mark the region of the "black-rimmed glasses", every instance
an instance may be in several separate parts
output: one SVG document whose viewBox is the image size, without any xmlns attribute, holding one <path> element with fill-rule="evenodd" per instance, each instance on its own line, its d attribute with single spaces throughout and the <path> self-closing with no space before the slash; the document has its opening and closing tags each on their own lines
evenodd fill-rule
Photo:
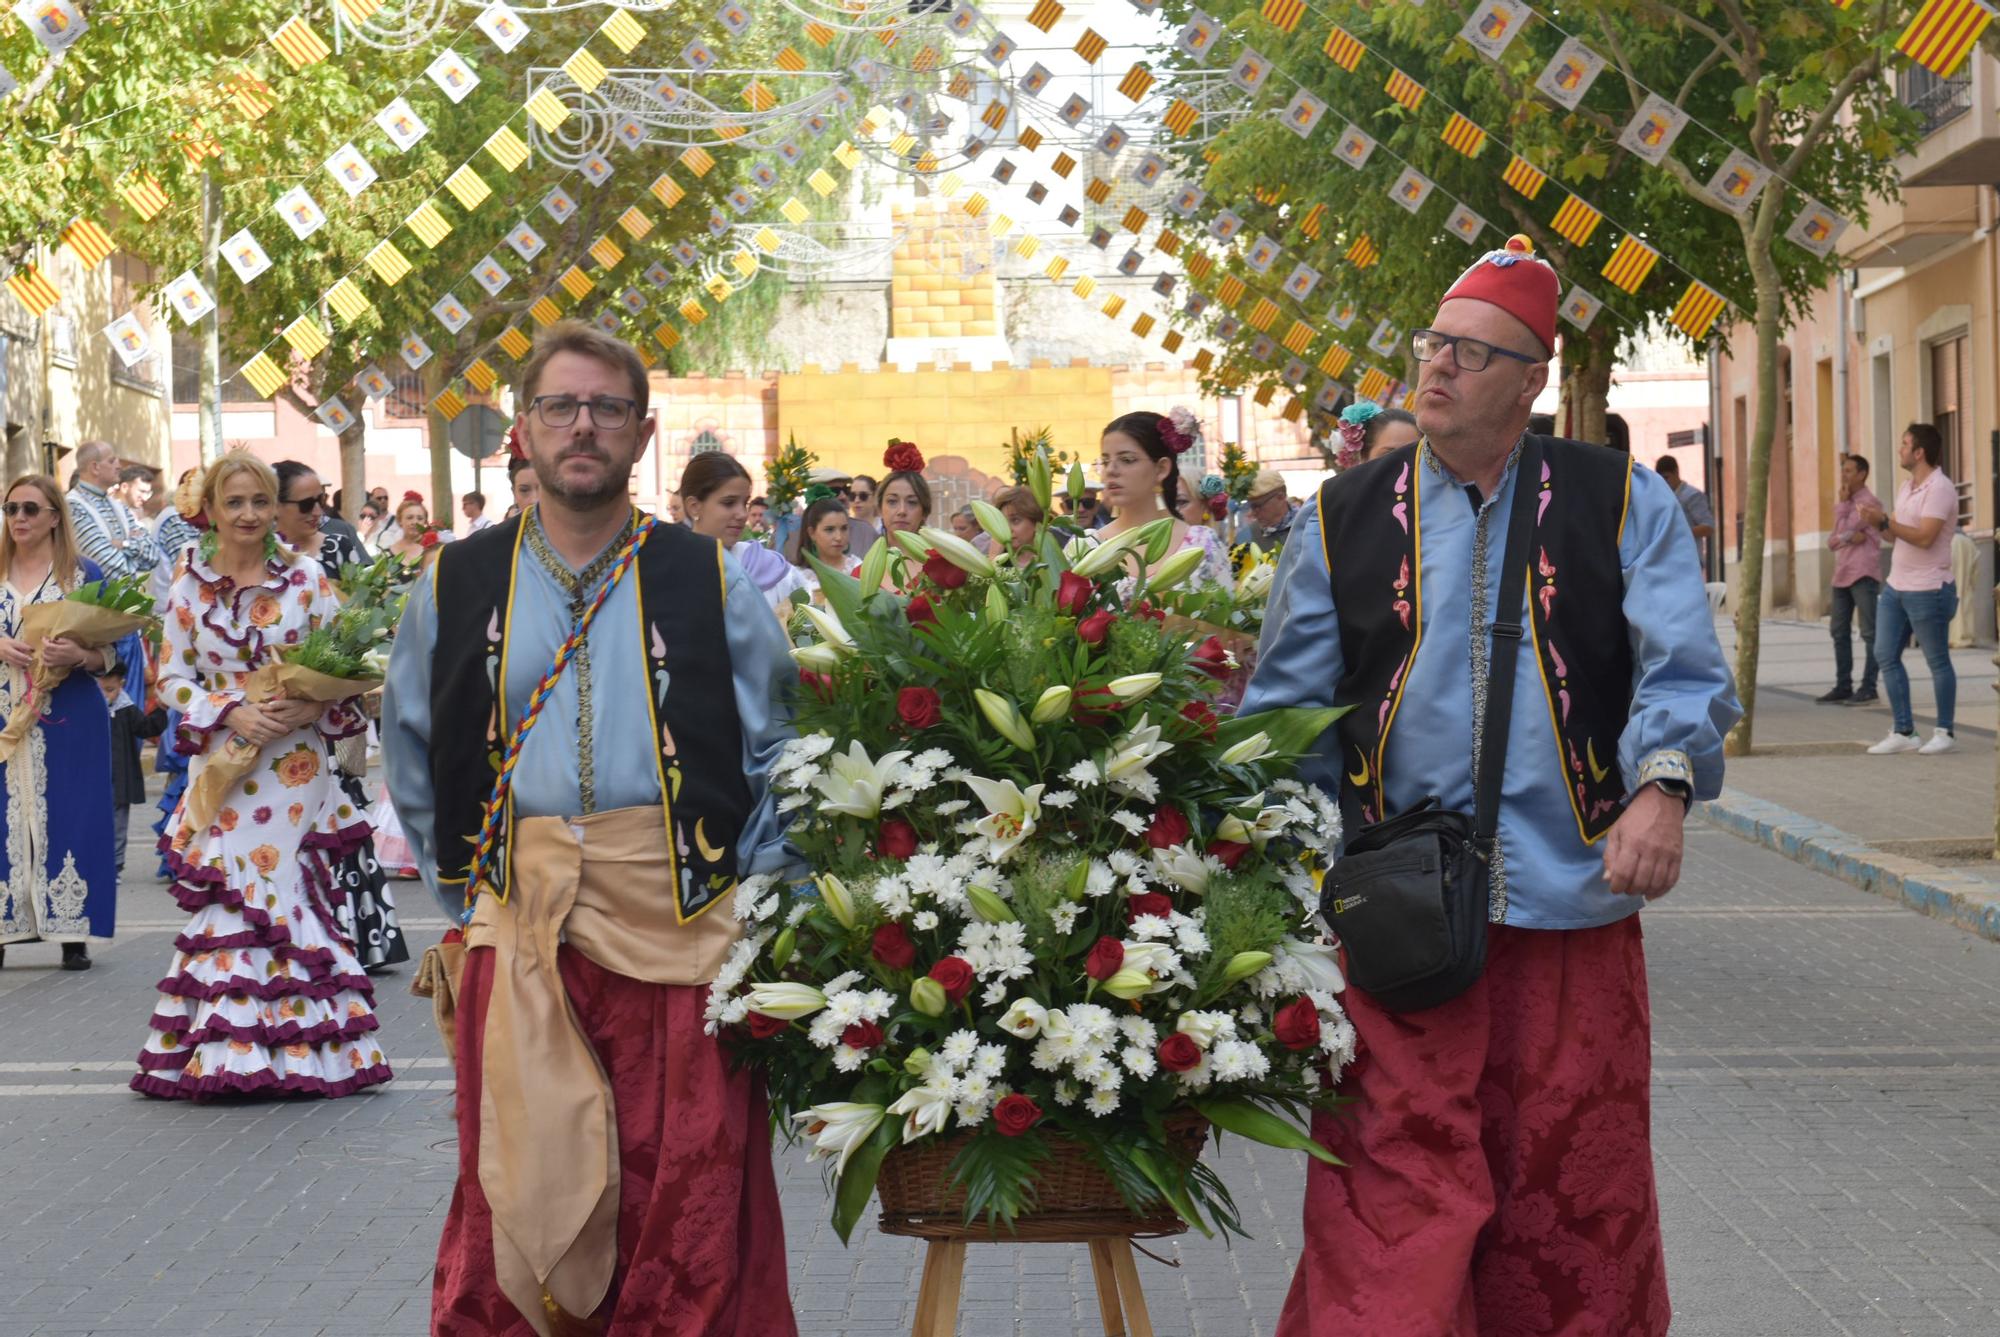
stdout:
<svg viewBox="0 0 2000 1337">
<path fill-rule="evenodd" d="M 40 515 L 46 509 L 41 503 L 35 501 L 7 502 L 0 509 L 8 519 L 18 516 L 25 516 L 32 519 Z"/>
<path fill-rule="evenodd" d="M 1428 363 L 1449 348 L 1458 370 L 1470 373 L 1484 371 L 1495 354 L 1532 365 L 1546 360 L 1473 338 L 1447 335 L 1431 329 L 1418 329 L 1411 333 L 1411 350 L 1420 363 Z"/>
<path fill-rule="evenodd" d="M 323 493 L 306 497 L 286 500 L 284 504 L 294 506 L 303 514 L 310 515 L 325 505 L 325 499 Z"/>
<path fill-rule="evenodd" d="M 528 405 L 546 427 L 557 428 L 571 426 L 576 420 L 579 412 L 587 401 L 593 425 L 600 429 L 613 430 L 623 427 L 630 421 L 638 405 L 635 399 L 603 395 L 585 401 L 571 395 L 539 395 Z"/>
</svg>

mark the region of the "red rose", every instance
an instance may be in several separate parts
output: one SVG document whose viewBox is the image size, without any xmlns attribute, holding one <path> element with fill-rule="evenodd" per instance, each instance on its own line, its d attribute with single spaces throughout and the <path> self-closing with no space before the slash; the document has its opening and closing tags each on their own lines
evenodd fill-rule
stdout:
<svg viewBox="0 0 2000 1337">
<path fill-rule="evenodd" d="M 1135 604 L 1132 610 L 1134 616 L 1142 618 L 1149 618 L 1163 624 L 1165 620 L 1165 611 L 1155 606 L 1148 600 L 1142 599 Z"/>
<path fill-rule="evenodd" d="M 1071 616 L 1082 616 L 1096 590 L 1093 582 L 1071 571 L 1065 571 L 1060 576 L 1056 599 L 1058 609 Z"/>
<path fill-rule="evenodd" d="M 801 686 L 812 692 L 823 701 L 831 701 L 834 693 L 834 684 L 830 675 L 801 668 L 799 675 Z"/>
<path fill-rule="evenodd" d="M 1074 695 L 1072 705 L 1072 720 L 1079 725 L 1089 727 L 1103 725 L 1111 719 L 1122 703 L 1105 687 L 1079 689 Z"/>
<path fill-rule="evenodd" d="M 1188 839 L 1191 831 L 1190 825 L 1184 814 L 1176 805 L 1162 804 L 1157 809 L 1145 833 L 1146 842 L 1151 848 L 1164 849 L 1181 844 Z"/>
<path fill-rule="evenodd" d="M 1088 954 L 1086 961 L 1086 973 L 1091 979 L 1101 982 L 1114 976 L 1122 966 L 1126 950 L 1118 939 L 1102 936 Z"/>
<path fill-rule="evenodd" d="M 1320 1035 L 1320 1023 L 1317 1011 L 1311 1000 L 1301 997 L 1278 1011 L 1273 1018 L 1273 1034 L 1280 1044 L 1291 1050 L 1304 1050 L 1312 1048 L 1318 1043 Z"/>
<path fill-rule="evenodd" d="M 438 531 L 434 529 L 428 529 L 419 537 L 419 544 L 421 548 L 428 549 L 436 546 L 440 541 L 440 536 Z"/>
<path fill-rule="evenodd" d="M 969 574 L 934 549 L 928 552 L 923 568 L 924 576 L 941 589 L 950 590 L 962 587 L 968 580 Z"/>
<path fill-rule="evenodd" d="M 1191 656 L 1192 667 L 1218 679 L 1228 676 L 1230 670 L 1227 661 L 1227 652 L 1219 638 L 1211 635 L 1193 649 Z"/>
<path fill-rule="evenodd" d="M 1108 635 L 1113 619 L 1112 613 L 1108 610 L 1100 610 L 1082 619 L 1075 630 L 1079 639 L 1088 644 L 1094 645 L 1102 643 Z"/>
<path fill-rule="evenodd" d="M 939 722 L 941 715 L 941 701 L 936 689 L 918 686 L 901 688 L 897 700 L 897 715 L 902 724 L 913 731 L 931 728 Z"/>
<path fill-rule="evenodd" d="M 920 449 L 913 443 L 891 438 L 883 458 L 884 467 L 891 472 L 921 473 L 926 465 Z"/>
<path fill-rule="evenodd" d="M 917 852 L 918 843 L 916 831 L 910 823 L 897 817 L 882 822 L 878 830 L 876 848 L 879 855 L 889 859 L 907 860 Z"/>
<path fill-rule="evenodd" d="M 1170 916 L 1173 910 L 1171 899 L 1163 892 L 1147 892 L 1129 897 L 1127 904 L 1128 923 L 1144 915 L 1154 915 L 1164 919 Z"/>
<path fill-rule="evenodd" d="M 1206 738 L 1213 739 L 1217 733 L 1218 721 L 1215 711 L 1205 702 L 1197 700 L 1185 703 L 1179 712 L 1182 718 L 1199 729 Z"/>
<path fill-rule="evenodd" d="M 878 963 L 892 970 L 906 970 L 914 964 L 916 947 L 901 923 L 889 922 L 877 928 L 872 937 L 871 954 Z"/>
<path fill-rule="evenodd" d="M 787 1020 L 773 1017 L 751 1010 L 746 1019 L 751 1036 L 755 1039 L 767 1039 L 785 1030 L 789 1024 Z"/>
<path fill-rule="evenodd" d="M 906 608 L 906 617 L 912 626 L 934 625 L 937 619 L 934 607 L 926 594 L 918 593 L 911 598 Z"/>
<path fill-rule="evenodd" d="M 1206 853 L 1221 862 L 1226 869 L 1234 870 L 1252 847 L 1246 843 L 1220 840 L 1211 840 L 1206 847 Z"/>
<path fill-rule="evenodd" d="M 1042 1112 L 1030 1097 L 1024 1094 L 1014 1093 L 1003 1098 L 994 1108 L 993 1116 L 997 1129 L 1002 1135 L 1012 1137 L 1020 1136 L 1034 1126 L 1042 1116 Z"/>
<path fill-rule="evenodd" d="M 1208 511 L 1211 517 L 1218 520 L 1223 518 L 1227 515 L 1228 500 L 1225 494 L 1217 494 L 1208 498 L 1206 502 Z"/>
<path fill-rule="evenodd" d="M 949 1001 L 954 1004 L 963 1000 L 970 991 L 975 981 L 974 973 L 968 962 L 958 956 L 948 956 L 937 962 L 928 972 L 928 976 L 943 987 Z"/>
<path fill-rule="evenodd" d="M 882 1028 L 875 1021 L 863 1019 L 855 1022 L 845 1028 L 840 1037 L 841 1043 L 855 1050 L 867 1050 L 880 1046 L 885 1038 Z"/>
<path fill-rule="evenodd" d="M 1176 1032 L 1165 1039 L 1158 1048 L 1157 1055 L 1161 1067 L 1170 1072 L 1183 1072 L 1194 1068 L 1201 1062 L 1202 1054 L 1199 1046 L 1192 1037 L 1184 1033 Z"/>
</svg>

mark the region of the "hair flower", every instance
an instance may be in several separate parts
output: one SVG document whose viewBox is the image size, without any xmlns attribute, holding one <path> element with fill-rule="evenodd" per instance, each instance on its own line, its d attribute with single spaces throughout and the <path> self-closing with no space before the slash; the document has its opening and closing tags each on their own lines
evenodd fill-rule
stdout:
<svg viewBox="0 0 2000 1337">
<path fill-rule="evenodd" d="M 1202 477 L 1198 485 L 1200 494 L 1206 498 L 1212 498 L 1223 493 L 1227 487 L 1225 481 L 1219 474 L 1209 473 Z"/>
<path fill-rule="evenodd" d="M 892 472 L 921 473 L 925 467 L 925 461 L 920 449 L 913 443 L 892 437 L 883 456 L 883 467 Z"/>
<path fill-rule="evenodd" d="M 814 483 L 807 487 L 802 497 L 804 504 L 809 507 L 819 501 L 834 499 L 837 495 L 834 489 L 824 483 Z"/>
<path fill-rule="evenodd" d="M 1201 442 L 1202 436 L 1201 424 L 1193 412 L 1184 406 L 1176 406 L 1166 415 L 1159 428 L 1162 440 L 1174 454 L 1183 454 Z"/>
<path fill-rule="evenodd" d="M 402 497 L 402 502 L 405 504 L 411 503 L 424 504 L 424 499 L 421 493 L 414 490 L 406 490 Z"/>
</svg>

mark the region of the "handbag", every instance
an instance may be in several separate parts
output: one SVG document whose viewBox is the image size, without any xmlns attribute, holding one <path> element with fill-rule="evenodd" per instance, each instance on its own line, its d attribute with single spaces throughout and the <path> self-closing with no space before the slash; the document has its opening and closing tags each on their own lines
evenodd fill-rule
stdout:
<svg viewBox="0 0 2000 1337">
<path fill-rule="evenodd" d="M 1529 437 L 1519 458 L 1491 642 L 1491 656 L 1473 815 L 1446 809 L 1436 796 L 1358 831 L 1322 882 L 1321 915 L 1345 948 L 1348 977 L 1383 1007 L 1393 1012 L 1414 1012 L 1438 1006 L 1460 995 L 1481 977 L 1485 967 L 1491 876 L 1521 625 L 1541 453 L 1539 440 Z"/>
</svg>

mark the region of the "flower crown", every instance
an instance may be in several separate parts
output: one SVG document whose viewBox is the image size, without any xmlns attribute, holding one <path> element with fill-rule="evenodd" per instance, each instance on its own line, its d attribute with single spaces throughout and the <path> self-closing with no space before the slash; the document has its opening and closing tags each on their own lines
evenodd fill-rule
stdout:
<svg viewBox="0 0 2000 1337">
<path fill-rule="evenodd" d="M 1337 427 L 1343 445 L 1336 455 L 1336 467 L 1344 469 L 1360 462 L 1366 443 L 1366 424 L 1383 411 L 1380 405 L 1366 399 L 1359 399 L 1340 411 Z"/>
<path fill-rule="evenodd" d="M 807 487 L 802 496 L 803 503 L 808 507 L 820 501 L 836 498 L 838 494 L 833 488 L 823 483 L 814 483 Z"/>
<path fill-rule="evenodd" d="M 1200 423 L 1192 411 L 1184 406 L 1175 406 L 1164 418 L 1159 427 L 1162 440 L 1175 455 L 1183 454 L 1201 442 L 1203 434 Z"/>
<path fill-rule="evenodd" d="M 206 469 L 197 469 L 189 472 L 185 478 L 177 485 L 173 500 L 174 509 L 185 520 L 199 529 L 206 531 L 210 527 L 204 509 L 203 499 Z"/>
<path fill-rule="evenodd" d="M 401 499 L 403 504 L 413 503 L 424 504 L 424 499 L 421 493 L 415 490 L 406 490 Z"/>
<path fill-rule="evenodd" d="M 892 472 L 921 473 L 925 467 L 925 460 L 920 450 L 914 443 L 892 438 L 883 456 L 883 467 Z"/>
</svg>

